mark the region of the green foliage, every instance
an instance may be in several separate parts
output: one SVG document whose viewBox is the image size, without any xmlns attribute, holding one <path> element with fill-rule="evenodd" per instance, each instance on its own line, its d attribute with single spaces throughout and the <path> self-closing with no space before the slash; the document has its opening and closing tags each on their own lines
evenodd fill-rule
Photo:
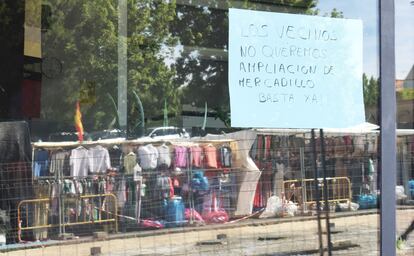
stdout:
<svg viewBox="0 0 414 256">
<path fill-rule="evenodd" d="M 183 97 L 182 102 L 188 104 L 193 104 L 197 106 L 203 106 L 206 101 L 209 107 L 216 110 L 216 116 L 228 126 L 230 126 L 228 84 L 228 66 L 226 61 L 228 45 L 228 16 L 225 10 L 218 8 L 219 2 L 222 6 L 231 7 L 246 8 L 256 10 L 290 13 L 313 15 L 318 15 L 320 10 L 316 9 L 317 1 L 313 0 L 277 0 L 249 1 L 245 0 L 241 5 L 239 1 L 222 1 L 208 1 L 208 6 L 183 5 L 177 6 L 177 17 L 174 21 L 172 27 L 172 33 L 179 38 L 179 43 L 189 50 L 184 50 L 184 54 L 177 60 L 176 65 L 177 72 L 176 83 L 182 85 L 183 91 Z M 343 18 L 343 14 L 335 9 L 332 9 L 331 17 Z"/>
<path fill-rule="evenodd" d="M 73 121 L 74 104 L 79 97 L 82 81 L 95 84 L 89 101 L 81 104 L 84 126 L 86 131 L 106 129 L 113 125 L 117 115 L 114 110 L 113 101 L 108 100 L 108 94 L 117 100 L 118 64 L 118 0 L 108 0 L 104 1 L 94 0 L 85 1 L 71 0 L 55 0 L 50 2 L 53 11 L 50 27 L 42 36 L 42 43 L 43 57 L 55 57 L 59 59 L 63 67 L 62 73 L 55 77 L 43 81 L 44 86 L 42 102 L 43 117 L 47 119 L 56 120 L 70 127 Z M 127 64 L 128 68 L 127 82 L 128 86 L 128 123 L 131 133 L 140 121 L 137 103 L 133 98 L 132 91 L 138 92 L 148 117 L 162 113 L 163 99 L 166 98 L 172 112 L 177 112 L 180 104 L 180 95 L 177 91 L 178 87 L 173 81 L 176 72 L 173 66 L 167 66 L 161 52 L 169 49 L 177 43 L 169 30 L 169 24 L 175 17 L 175 1 L 128 0 Z"/>
<path fill-rule="evenodd" d="M 179 38 L 180 42 L 185 48 L 182 57 L 177 60 L 176 64 L 177 74 L 176 83 L 181 84 L 183 88 L 183 103 L 191 104 L 193 103 L 197 106 L 203 106 L 206 101 L 210 107 L 227 105 L 229 101 L 227 81 L 227 64 L 225 61 L 217 62 L 211 54 L 206 55 L 202 53 L 202 49 L 213 49 L 219 54 L 223 54 L 225 49 L 227 49 L 228 27 L 227 15 L 225 11 L 214 9 L 209 9 L 202 6 L 182 5 L 177 7 L 177 19 L 173 22 L 172 29 L 173 34 Z M 217 1 L 211 1 L 210 6 L 215 6 Z M 187 53 L 185 49 L 190 49 Z"/>
<path fill-rule="evenodd" d="M 375 79 L 372 75 L 368 80 L 368 78 L 364 72 L 363 77 L 363 89 L 364 101 L 365 107 L 373 107 L 377 106 L 378 102 L 379 94 L 379 79 Z"/>
<path fill-rule="evenodd" d="M 335 8 L 334 8 L 331 13 L 330 16 L 330 17 L 335 18 L 344 18 L 343 12 L 341 11 L 339 11 Z"/>
<path fill-rule="evenodd" d="M 165 101 L 168 106 L 168 115 L 176 115 L 181 111 L 181 104 L 194 104 L 201 107 L 207 102 L 209 107 L 216 110 L 218 118 L 229 125 L 228 67 L 227 62 L 228 36 L 228 18 L 226 8 L 234 7 L 281 12 L 316 15 L 320 12 L 315 8 L 317 4 L 316 0 L 235 1 L 214 0 L 206 1 L 207 5 L 181 4 L 176 6 L 175 1 L 135 0 L 127 0 L 128 4 L 127 64 L 128 68 L 127 80 L 128 88 L 128 128 L 130 133 L 134 133 L 143 128 L 142 109 L 145 109 L 145 120 L 163 115 L 163 108 Z M 42 118 L 55 120 L 62 124 L 61 129 L 72 127 L 75 102 L 81 97 L 86 98 L 81 105 L 85 130 L 89 131 L 116 128 L 118 124 L 117 110 L 118 56 L 118 0 L 91 0 L 87 1 L 71 0 L 49 0 L 52 12 L 49 29 L 42 34 L 42 54 L 44 58 L 58 58 L 62 66 L 62 72 L 50 78 L 44 78 L 42 82 Z M 170 62 L 166 61 L 166 56 L 172 56 L 172 52 L 180 47 L 185 49 L 180 57 Z M 334 9 L 331 17 L 342 17 L 342 13 Z M 141 101 L 136 101 L 135 91 Z"/>
</svg>

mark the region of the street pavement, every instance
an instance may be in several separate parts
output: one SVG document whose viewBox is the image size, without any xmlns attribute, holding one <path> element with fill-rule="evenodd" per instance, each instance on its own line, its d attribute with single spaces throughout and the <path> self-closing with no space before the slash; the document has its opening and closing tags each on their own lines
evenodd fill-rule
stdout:
<svg viewBox="0 0 414 256">
<path fill-rule="evenodd" d="M 182 233 L 178 228 L 173 232 L 153 232 L 153 234 L 146 232 L 145 236 L 139 232 L 133 234 L 117 235 L 104 241 L 92 240 L 81 240 L 68 243 L 59 243 L 58 245 L 12 251 L 0 253 L 1 256 L 83 256 L 91 255 L 91 247 L 99 247 L 103 256 L 143 256 L 156 255 L 160 256 L 175 255 L 197 256 L 202 255 L 208 256 L 227 255 L 231 256 L 250 255 L 266 256 L 295 255 L 318 255 L 318 235 L 317 220 L 308 218 L 293 218 L 277 222 L 270 220 L 260 220 L 252 219 L 246 220 L 237 225 L 226 226 L 226 224 L 209 229 L 205 227 L 200 229 L 192 229 Z M 336 224 L 332 231 L 332 240 L 335 250 L 332 255 L 361 255 L 368 256 L 379 255 L 379 216 L 374 210 L 372 213 L 352 215 L 331 214 L 331 223 Z M 414 209 L 406 209 L 397 211 L 397 219 L 398 233 L 402 232 L 414 218 Z M 403 249 L 397 251 L 399 256 L 414 256 L 414 232 L 405 244 Z M 326 244 L 326 234 L 322 234 L 325 246 Z M 326 223 L 323 219 L 323 231 Z M 223 239 L 216 239 L 219 234 Z"/>
</svg>

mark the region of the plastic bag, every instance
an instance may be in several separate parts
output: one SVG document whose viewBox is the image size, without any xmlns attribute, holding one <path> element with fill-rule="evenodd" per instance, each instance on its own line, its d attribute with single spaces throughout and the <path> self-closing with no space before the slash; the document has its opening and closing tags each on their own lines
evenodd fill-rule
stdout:
<svg viewBox="0 0 414 256">
<path fill-rule="evenodd" d="M 211 196 L 211 202 L 209 202 L 203 206 L 203 216 L 202 216 L 206 223 L 224 223 L 228 221 L 229 217 L 227 213 L 224 209 L 219 208 L 219 205 L 217 199 L 216 194 L 213 192 Z"/>
<path fill-rule="evenodd" d="M 164 228 L 164 224 L 162 222 L 154 220 L 149 219 L 145 219 L 141 221 L 141 226 L 145 228 L 153 228 L 157 229 Z"/>
<path fill-rule="evenodd" d="M 207 177 L 204 176 L 204 172 L 200 170 L 196 170 L 198 171 L 194 171 L 194 172 L 191 184 L 192 189 L 200 191 L 208 191 L 209 187 L 208 181 Z"/>
<path fill-rule="evenodd" d="M 186 220 L 190 220 L 191 218 L 192 217 L 195 221 L 204 222 L 204 220 L 200 214 L 194 209 L 186 208 L 185 211 L 185 218 Z"/>
<path fill-rule="evenodd" d="M 409 180 L 408 185 L 409 183 L 409 188 L 412 189 L 414 189 L 414 180 Z"/>
<path fill-rule="evenodd" d="M 348 203 L 339 203 L 338 206 L 339 210 L 342 211 L 354 211 L 358 210 L 359 206 L 359 204 L 352 202 Z"/>
<path fill-rule="evenodd" d="M 291 217 L 295 216 L 296 212 L 297 214 L 298 209 L 297 205 L 296 205 L 291 201 L 289 201 L 286 206 L 285 209 L 285 210 L 287 214 L 287 216 L 291 216 Z"/>
<path fill-rule="evenodd" d="M 396 186 L 396 190 L 395 188 L 396 194 L 396 199 L 399 200 L 405 199 L 407 198 L 407 194 L 406 196 L 404 188 L 403 186 Z"/>
<path fill-rule="evenodd" d="M 282 201 L 279 197 L 275 196 L 272 196 L 268 198 L 265 211 L 258 217 L 261 218 L 267 218 L 274 217 L 281 214 L 283 210 L 283 206 Z"/>
<path fill-rule="evenodd" d="M 377 196 L 373 194 L 368 194 L 364 195 L 360 195 L 358 198 L 358 201 L 357 201 L 360 207 L 360 209 L 365 209 L 376 208 L 377 206 Z"/>
<path fill-rule="evenodd" d="M 228 215 L 226 211 L 222 209 L 218 209 L 220 210 L 213 211 L 208 213 L 204 215 L 205 222 L 210 224 L 215 223 L 224 223 L 229 221 L 229 219 Z"/>
<path fill-rule="evenodd" d="M 409 184 L 409 192 L 411 195 L 411 197 L 414 197 L 414 180 L 410 180 L 408 184 Z"/>
</svg>

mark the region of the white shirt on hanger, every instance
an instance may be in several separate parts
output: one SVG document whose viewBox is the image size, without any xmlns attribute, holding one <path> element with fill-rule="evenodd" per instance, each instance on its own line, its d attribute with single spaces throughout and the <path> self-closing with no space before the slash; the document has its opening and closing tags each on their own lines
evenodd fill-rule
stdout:
<svg viewBox="0 0 414 256">
<path fill-rule="evenodd" d="M 140 165 L 142 169 L 146 170 L 147 169 L 155 169 L 157 166 L 158 152 L 156 148 L 151 144 L 147 144 L 149 145 L 141 146 L 138 149 L 138 153 L 140 161 Z"/>
<path fill-rule="evenodd" d="M 70 171 L 70 175 L 74 177 L 84 177 L 88 175 L 89 165 L 88 154 L 88 150 L 81 146 L 76 148 L 71 151 L 70 162 L 70 166 L 71 170 Z"/>
<path fill-rule="evenodd" d="M 157 147 L 158 153 L 158 166 L 165 165 L 166 167 L 170 167 L 171 163 L 170 149 L 169 148 L 167 145 L 163 144 L 163 145 Z"/>
<path fill-rule="evenodd" d="M 111 166 L 110 162 L 110 158 L 108 150 L 100 145 L 97 146 L 92 148 L 91 147 L 88 151 L 89 161 L 89 166 L 90 172 L 95 174 L 100 173 L 106 173 L 106 170 L 110 168 Z"/>
</svg>

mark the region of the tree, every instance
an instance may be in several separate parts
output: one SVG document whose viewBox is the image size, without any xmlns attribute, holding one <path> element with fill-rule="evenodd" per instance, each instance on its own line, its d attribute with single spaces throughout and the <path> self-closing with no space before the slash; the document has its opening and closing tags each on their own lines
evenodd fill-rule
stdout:
<svg viewBox="0 0 414 256">
<path fill-rule="evenodd" d="M 216 118 L 220 119 L 226 124 L 230 123 L 229 116 L 230 108 L 228 90 L 228 65 L 227 60 L 228 38 L 228 19 L 227 8 L 232 7 L 241 7 L 255 10 L 274 11 L 288 13 L 315 15 L 319 15 L 319 10 L 315 9 L 317 5 L 317 1 L 311 0 L 287 0 L 265 1 L 247 1 L 247 0 L 235 6 L 236 1 L 209 1 L 208 6 L 185 4 L 177 6 L 177 17 L 171 26 L 173 34 L 179 38 L 179 42 L 184 48 L 182 56 L 177 60 L 175 65 L 177 72 L 176 82 L 182 86 L 183 94 L 182 102 L 199 106 L 203 106 L 206 101 L 209 107 L 216 110 Z M 330 17 L 335 17 L 342 18 L 343 14 L 337 10 L 333 9 Z"/>
<path fill-rule="evenodd" d="M 364 72 L 363 77 L 363 85 L 364 103 L 366 108 L 372 107 L 376 107 L 378 103 L 379 91 L 379 80 L 374 78 L 372 75 L 368 80 L 368 78 Z"/>
<path fill-rule="evenodd" d="M 365 107 L 368 108 L 372 107 L 376 107 L 378 106 L 379 92 L 379 79 L 375 79 L 372 75 L 368 80 L 368 77 L 364 73 L 362 76 L 362 80 L 364 95 L 364 99 Z"/>
<path fill-rule="evenodd" d="M 375 79 L 372 75 L 369 79 L 365 73 L 364 72 L 362 80 L 363 84 L 363 91 L 364 103 L 366 115 L 366 119 L 368 122 L 377 123 L 378 121 L 378 111 L 379 89 L 379 79 Z"/>
<path fill-rule="evenodd" d="M 344 18 L 343 12 L 339 11 L 335 8 L 334 8 L 331 13 L 330 16 L 330 17 L 335 18 Z"/>
<path fill-rule="evenodd" d="M 42 112 L 43 118 L 60 121 L 62 130 L 72 126 L 74 104 L 77 99 L 82 98 L 82 109 L 84 126 L 87 131 L 107 129 L 116 115 L 112 102 L 109 98 L 108 94 L 117 100 L 117 66 L 118 54 L 117 50 L 118 34 L 118 0 L 99 1 L 95 0 L 86 1 L 70 0 L 55 0 L 50 2 L 53 12 L 48 30 L 42 35 L 42 46 L 44 60 L 58 59 L 62 66 L 61 73 L 49 78 L 45 77 L 43 81 L 42 105 Z M 128 50 L 127 54 L 128 62 L 128 126 L 132 133 L 135 128 L 138 117 L 138 106 L 132 92 L 136 92 L 139 96 L 145 109 L 145 115 L 149 117 L 162 114 L 162 108 L 166 98 L 170 111 L 177 112 L 180 104 L 180 95 L 177 91 L 179 87 L 172 81 L 176 73 L 174 67 L 166 64 L 162 52 L 170 50 L 176 41 L 169 31 L 169 24 L 175 17 L 175 1 L 128 0 L 128 25 L 127 40 Z"/>
<path fill-rule="evenodd" d="M 176 6 L 175 1 L 128 0 L 128 54 L 128 129 L 132 132 L 136 132 L 140 108 L 134 92 L 139 96 L 148 119 L 163 116 L 163 107 L 166 100 L 170 116 L 180 112 L 181 104 L 194 104 L 202 107 L 206 101 L 211 108 L 218 110 L 216 117 L 228 123 L 229 111 L 227 49 L 228 47 L 228 24 L 227 9 L 233 6 L 254 9 L 315 15 L 318 11 L 314 0 L 242 1 L 211 0 L 204 6 L 189 3 Z M 42 54 L 45 62 L 52 60 L 53 65 L 61 65 L 57 73 L 52 76 L 43 77 L 42 100 L 42 118 L 59 121 L 60 129 L 66 129 L 73 126 L 73 113 L 76 100 L 81 99 L 84 126 L 87 131 L 107 129 L 116 124 L 116 107 L 113 99 L 117 99 L 117 63 L 118 17 L 117 8 L 118 0 L 99 1 L 59 0 L 50 0 L 52 14 L 49 20 L 50 25 L 42 35 Z M 171 60 L 172 52 L 181 47 L 185 50 L 179 58 Z"/>
</svg>

